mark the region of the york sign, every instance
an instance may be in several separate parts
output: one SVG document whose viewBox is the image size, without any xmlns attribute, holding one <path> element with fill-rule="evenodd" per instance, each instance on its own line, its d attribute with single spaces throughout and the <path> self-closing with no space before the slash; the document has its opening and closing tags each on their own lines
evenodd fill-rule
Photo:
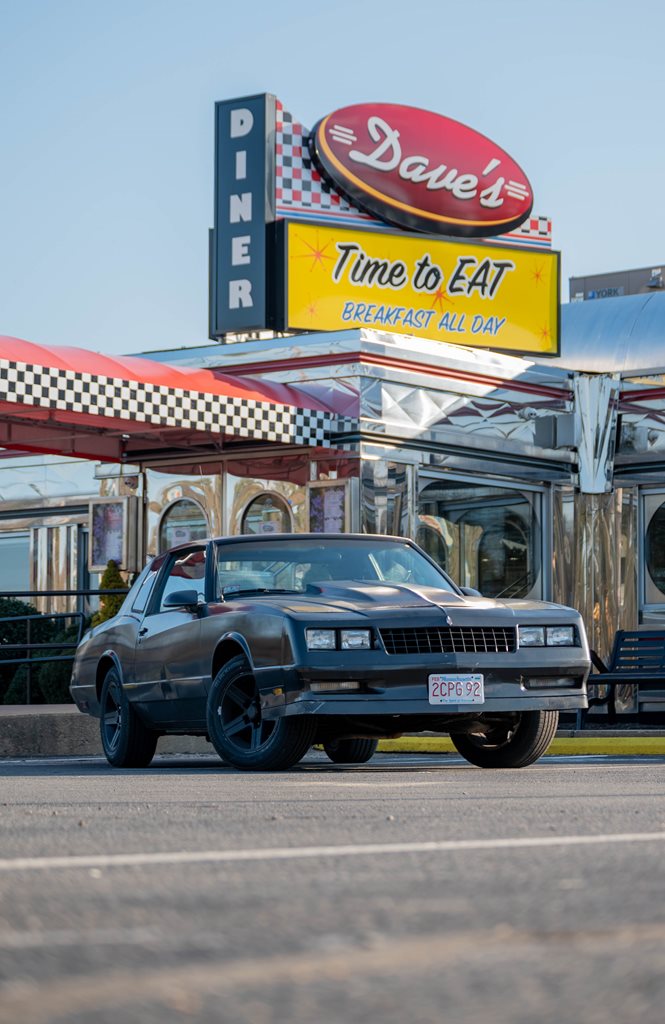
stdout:
<svg viewBox="0 0 665 1024">
<path fill-rule="evenodd" d="M 530 183 L 518 164 L 491 140 L 463 124 L 433 112 L 394 104 L 371 103 L 349 106 L 335 111 L 317 124 L 310 138 L 310 154 L 323 176 L 361 208 L 383 220 L 407 230 L 471 237 L 487 237 L 513 230 L 528 217 L 534 203 Z"/>
</svg>

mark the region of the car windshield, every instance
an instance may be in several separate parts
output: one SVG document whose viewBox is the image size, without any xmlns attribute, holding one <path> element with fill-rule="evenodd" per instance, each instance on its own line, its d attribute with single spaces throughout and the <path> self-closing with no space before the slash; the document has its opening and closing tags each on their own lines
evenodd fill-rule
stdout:
<svg viewBox="0 0 665 1024">
<path fill-rule="evenodd" d="M 355 581 L 426 586 L 454 592 L 454 586 L 440 570 L 415 548 L 408 543 L 369 538 L 310 540 L 297 538 L 263 542 L 222 542 L 217 545 L 217 594 L 226 597 L 249 592 L 305 592 L 309 587 L 331 581 Z"/>
</svg>

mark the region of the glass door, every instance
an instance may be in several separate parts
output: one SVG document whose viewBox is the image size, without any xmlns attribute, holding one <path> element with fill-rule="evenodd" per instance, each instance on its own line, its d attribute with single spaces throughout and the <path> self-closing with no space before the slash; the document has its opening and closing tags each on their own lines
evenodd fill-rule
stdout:
<svg viewBox="0 0 665 1024">
<path fill-rule="evenodd" d="M 641 555 L 639 562 L 640 621 L 647 625 L 658 625 L 662 627 L 665 622 L 665 490 L 641 490 L 640 519 Z"/>
<path fill-rule="evenodd" d="M 494 598 L 527 597 L 542 598 L 545 590 L 542 569 L 543 565 L 542 492 L 535 490 L 510 488 L 500 483 L 483 483 L 446 477 L 422 482 L 418 500 L 418 520 L 417 541 L 432 558 L 446 570 L 459 585 L 473 587 L 485 596 Z"/>
</svg>

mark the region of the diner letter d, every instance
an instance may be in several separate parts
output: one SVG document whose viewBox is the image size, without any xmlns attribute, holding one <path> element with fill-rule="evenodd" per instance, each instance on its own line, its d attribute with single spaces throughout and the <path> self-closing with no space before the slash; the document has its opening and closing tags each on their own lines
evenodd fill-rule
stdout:
<svg viewBox="0 0 665 1024">
<path fill-rule="evenodd" d="M 253 115 L 249 109 L 245 108 L 232 109 L 230 115 L 230 134 L 231 138 L 237 138 L 247 135 L 252 129 L 254 121 Z"/>
</svg>

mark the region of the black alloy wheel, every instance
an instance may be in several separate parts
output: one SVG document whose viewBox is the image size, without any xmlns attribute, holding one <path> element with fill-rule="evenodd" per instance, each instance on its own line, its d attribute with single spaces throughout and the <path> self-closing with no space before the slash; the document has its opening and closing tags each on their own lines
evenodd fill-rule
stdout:
<svg viewBox="0 0 665 1024">
<path fill-rule="evenodd" d="M 348 739 L 331 740 L 323 743 L 323 749 L 333 763 L 359 764 L 368 762 L 377 750 L 378 740 L 370 738 L 346 738 Z"/>
<path fill-rule="evenodd" d="M 112 668 L 106 674 L 102 688 L 100 700 L 101 709 L 100 730 L 102 745 L 106 758 L 112 766 L 123 768 L 143 768 L 149 765 L 155 753 L 159 734 L 145 726 L 131 706 L 123 689 L 117 669 Z"/>
<path fill-rule="evenodd" d="M 212 683 L 207 706 L 207 724 L 211 741 L 221 759 L 238 768 L 261 770 L 276 770 L 291 767 L 302 759 L 313 743 L 316 726 L 314 719 L 307 717 L 294 717 L 266 720 L 262 715 L 260 697 L 254 676 L 246 658 L 240 655 L 230 660 L 219 672 Z"/>
<path fill-rule="evenodd" d="M 451 739 L 458 752 L 470 763 L 483 768 L 518 768 L 525 767 L 535 762 L 545 753 L 556 733 L 559 715 L 558 711 L 528 711 L 506 716 L 505 722 L 492 722 L 484 734 L 451 733 Z"/>
</svg>

